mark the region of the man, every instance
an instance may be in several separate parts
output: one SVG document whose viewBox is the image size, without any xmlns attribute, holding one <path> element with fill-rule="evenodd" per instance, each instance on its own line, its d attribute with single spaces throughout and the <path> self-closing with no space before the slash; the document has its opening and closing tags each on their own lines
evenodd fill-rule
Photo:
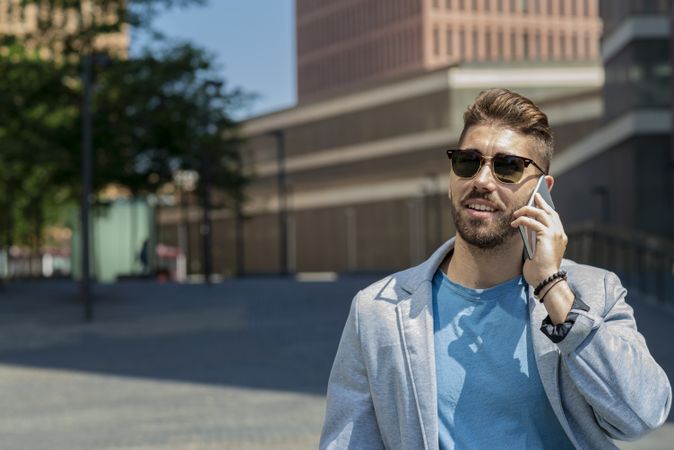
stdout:
<svg viewBox="0 0 674 450">
<path fill-rule="evenodd" d="M 625 291 L 613 273 L 563 260 L 567 239 L 559 215 L 536 194 L 534 206 L 526 206 L 540 175 L 551 189 L 555 181 L 548 173 L 553 144 L 547 117 L 530 100 L 508 90 L 494 89 L 482 92 L 464 114 L 464 127 L 458 149 L 448 151 L 451 161 L 448 193 L 457 234 L 421 265 L 389 276 L 359 292 L 353 301 L 330 377 L 321 448 L 340 449 L 465 449 L 616 448 L 612 439 L 633 440 L 664 423 L 671 405 L 671 388 L 665 373 L 652 358 L 634 320 L 631 307 L 625 302 Z M 523 258 L 523 243 L 517 228 L 522 224 L 537 235 L 534 259 Z"/>
</svg>

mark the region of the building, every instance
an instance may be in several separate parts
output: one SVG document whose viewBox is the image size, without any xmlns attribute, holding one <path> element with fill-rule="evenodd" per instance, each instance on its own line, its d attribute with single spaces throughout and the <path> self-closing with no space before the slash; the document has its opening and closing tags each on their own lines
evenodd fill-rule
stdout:
<svg viewBox="0 0 674 450">
<path fill-rule="evenodd" d="M 513 89 L 535 100 L 547 112 L 554 128 L 558 163 L 553 162 L 553 170 L 571 176 L 578 158 L 566 153 L 603 123 L 603 98 L 604 70 L 598 58 L 599 23 L 596 1 L 497 1 L 367 0 L 297 0 L 299 105 L 246 120 L 240 131 L 248 143 L 243 153 L 244 171 L 253 177 L 241 215 L 222 208 L 212 213 L 214 272 L 226 275 L 268 273 L 325 272 L 387 272 L 416 264 L 454 233 L 446 192 L 449 164 L 444 150 L 457 144 L 462 125 L 462 113 L 482 89 L 499 86 Z M 190 249 L 199 249 L 199 208 L 162 208 L 159 214 L 160 241 L 170 245 L 188 241 Z M 573 210 L 577 201 L 554 190 L 560 211 Z M 307 68 L 323 57 L 326 65 L 311 83 Z M 386 42 L 370 41 L 374 35 L 389 36 L 393 29 L 410 33 Z M 388 66 L 382 61 L 402 61 L 398 52 L 414 54 L 409 65 Z M 198 250 L 188 257 L 189 272 L 199 274 Z M 435 28 L 444 36 L 450 29 L 451 51 L 447 53 L 447 39 L 435 39 Z M 319 17 L 338 17 L 343 10 L 349 19 L 320 22 Z M 371 46 L 365 56 L 358 54 L 356 42 Z M 401 18 L 395 27 L 380 17 Z M 357 62 L 376 65 L 366 71 Z M 344 50 L 343 57 L 336 57 L 337 48 Z M 582 197 L 595 201 L 594 197 L 584 192 Z M 460 46 L 462 26 L 465 46 Z M 579 224 L 587 217 L 574 218 Z M 591 38 L 588 44 L 580 36 Z"/>
<path fill-rule="evenodd" d="M 62 9 L 50 2 L 40 2 L 28 3 L 21 0 L 0 0 L 0 35 L 27 38 L 25 42 L 28 48 L 32 46 L 39 48 L 42 56 L 48 58 L 58 55 L 63 49 L 66 38 L 80 32 L 82 28 L 89 25 L 88 20 L 93 20 L 106 25 L 114 25 L 119 17 L 117 9 L 122 3 L 110 2 L 105 5 L 99 4 L 90 0 L 82 0 L 80 12 L 73 9 Z M 125 25 L 120 32 L 102 33 L 95 38 L 94 45 L 97 49 L 105 50 L 121 57 L 126 57 L 129 46 L 129 28 Z M 41 40 L 32 34 L 39 30 L 39 22 L 46 17 L 50 19 L 53 26 L 48 33 L 40 33 Z"/>
<path fill-rule="evenodd" d="M 601 22 L 598 17 L 597 0 L 296 0 L 297 42 L 297 89 L 300 103 L 322 97 L 339 94 L 346 89 L 391 78 L 429 71 L 459 63 L 531 61 L 595 61 L 599 56 L 599 39 L 601 32 Z"/>
<path fill-rule="evenodd" d="M 561 158 L 569 145 L 599 125 L 602 115 L 601 87 L 603 83 L 603 69 L 596 64 L 575 64 L 543 63 L 535 66 L 514 63 L 487 66 L 483 64 L 455 66 L 381 84 L 377 87 L 317 101 L 251 119 L 244 124 L 241 132 L 249 140 L 244 153 L 245 171 L 255 177 L 246 194 L 245 218 L 238 228 L 234 214 L 224 209 L 212 214 L 215 272 L 229 275 L 242 271 L 247 274 L 290 272 L 384 272 L 418 263 L 434 248 L 454 233 L 446 193 L 449 166 L 444 150 L 457 144 L 462 125 L 462 112 L 480 90 L 498 85 L 512 88 L 529 96 L 543 106 L 555 127 L 558 154 Z M 177 208 L 161 208 L 161 241 L 174 246 L 184 229 L 184 213 Z M 191 249 L 199 249 L 198 226 L 190 226 L 189 238 Z M 186 214 L 191 222 L 199 221 L 199 210 L 194 208 Z M 191 264 L 191 271 L 196 274 L 199 267 Z"/>
<path fill-rule="evenodd" d="M 670 23 L 671 4 L 669 0 L 622 1 L 602 0 L 599 6 L 604 23 L 604 32 L 601 45 L 605 77 L 603 92 L 604 115 L 601 126 L 585 138 L 572 145 L 554 168 L 560 182 L 573 188 L 564 190 L 559 198 L 562 203 L 570 203 L 579 198 L 592 198 L 592 201 L 577 202 L 574 208 L 566 213 L 569 220 L 591 220 L 628 230 L 644 232 L 674 238 L 674 197 L 671 158 L 672 98 L 670 49 L 671 41 Z"/>
</svg>

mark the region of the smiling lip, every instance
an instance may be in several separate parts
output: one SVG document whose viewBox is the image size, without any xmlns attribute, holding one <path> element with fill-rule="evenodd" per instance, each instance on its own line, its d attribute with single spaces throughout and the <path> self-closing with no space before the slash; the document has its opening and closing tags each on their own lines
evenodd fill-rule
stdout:
<svg viewBox="0 0 674 450">
<path fill-rule="evenodd" d="M 463 206 L 466 211 L 468 216 L 475 219 L 480 219 L 484 220 L 491 219 L 498 210 L 494 203 L 484 199 L 473 198 L 463 202 Z"/>
<path fill-rule="evenodd" d="M 494 213 L 499 210 L 494 204 L 490 202 L 484 200 L 478 199 L 472 199 L 464 202 L 463 205 L 470 213 L 481 213 L 487 215 Z"/>
</svg>

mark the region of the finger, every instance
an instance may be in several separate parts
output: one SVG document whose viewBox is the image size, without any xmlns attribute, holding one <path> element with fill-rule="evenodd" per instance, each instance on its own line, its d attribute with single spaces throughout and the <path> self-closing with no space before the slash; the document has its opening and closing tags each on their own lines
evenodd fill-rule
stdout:
<svg viewBox="0 0 674 450">
<path fill-rule="evenodd" d="M 536 220 L 526 216 L 522 216 L 511 222 L 511 226 L 516 227 L 522 225 L 533 230 L 537 232 L 542 232 L 546 231 L 547 227 L 540 222 Z"/>
<path fill-rule="evenodd" d="M 516 217 L 528 217 L 533 218 L 546 226 L 550 227 L 552 223 L 550 216 L 547 212 L 539 208 L 530 206 L 525 206 L 517 210 L 513 215 Z"/>
<path fill-rule="evenodd" d="M 537 192 L 534 198 L 535 203 L 539 206 L 539 209 L 543 209 L 547 213 L 551 219 L 550 227 L 558 227 L 562 228 L 561 219 L 559 215 L 555 210 L 550 204 L 546 203 L 542 196 Z"/>
<path fill-rule="evenodd" d="M 553 208 L 544 200 L 540 193 L 536 192 L 534 199 L 534 202 L 539 208 L 544 210 L 545 211 L 549 214 L 553 214 L 555 212 Z"/>
</svg>

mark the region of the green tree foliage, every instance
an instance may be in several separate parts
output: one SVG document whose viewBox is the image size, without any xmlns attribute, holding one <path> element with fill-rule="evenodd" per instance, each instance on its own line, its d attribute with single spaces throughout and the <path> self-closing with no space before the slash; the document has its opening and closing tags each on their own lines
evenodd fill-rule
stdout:
<svg viewBox="0 0 674 450">
<path fill-rule="evenodd" d="M 69 200 L 73 178 L 62 175 L 64 164 L 77 150 L 73 127 L 78 119 L 79 109 L 73 102 L 78 98 L 73 93 L 61 88 L 62 81 L 66 73 L 64 67 L 52 61 L 42 61 L 18 45 L 14 45 L 0 61 L 0 165 L 0 203 L 3 213 L 1 226 L 5 245 L 16 241 L 26 244 L 39 245 L 40 232 L 45 222 L 54 218 L 57 206 Z M 55 182 L 60 178 L 71 180 L 68 184 Z"/>
<path fill-rule="evenodd" d="M 147 51 L 134 59 L 118 60 L 98 73 L 99 88 L 95 96 L 95 134 L 97 153 L 97 184 L 115 181 L 128 187 L 135 193 L 153 192 L 162 185 L 172 180 L 174 172 L 179 169 L 201 170 L 202 158 L 206 157 L 211 163 L 209 167 L 213 184 L 227 191 L 239 189 L 243 180 L 235 173 L 238 157 L 238 142 L 235 137 L 236 123 L 228 114 L 243 105 L 250 97 L 238 90 L 228 89 L 225 82 L 213 76 L 211 59 L 207 53 L 190 45 L 181 44 L 158 51 Z"/>
<path fill-rule="evenodd" d="M 162 9 L 203 4 L 202 0 L 37 0 L 20 2 L 24 14 L 39 4 L 37 27 L 30 34 L 0 36 L 0 206 L 3 212 L 0 222 L 0 246 L 14 242 L 39 247 L 43 227 L 62 216 L 62 209 L 78 202 L 81 191 L 81 139 L 82 67 L 84 55 L 105 53 L 105 36 L 130 29 L 143 30 L 151 37 L 152 47 L 130 57 L 119 49 L 107 52 L 104 62 L 95 64 L 92 109 L 94 124 L 94 191 L 112 183 L 126 186 L 136 195 L 152 193 L 171 180 L 177 169 L 208 170 L 206 179 L 233 198 L 240 198 L 244 180 L 238 171 L 239 159 L 236 125 L 230 114 L 251 100 L 251 96 L 230 87 L 216 75 L 212 57 L 207 52 L 188 43 L 163 43 L 161 35 L 152 29 L 152 19 Z"/>
</svg>

